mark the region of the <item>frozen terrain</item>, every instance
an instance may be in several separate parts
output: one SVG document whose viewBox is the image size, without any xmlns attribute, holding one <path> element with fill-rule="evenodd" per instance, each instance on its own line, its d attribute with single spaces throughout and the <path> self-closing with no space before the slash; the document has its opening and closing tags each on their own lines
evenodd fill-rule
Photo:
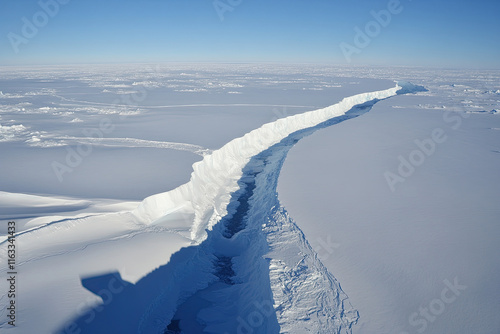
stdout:
<svg viewBox="0 0 500 334">
<path fill-rule="evenodd" d="M 324 264 L 336 277 L 361 315 L 352 333 L 497 333 L 500 329 L 498 316 L 500 292 L 500 263 L 494 254 L 499 253 L 500 211 L 497 200 L 500 196 L 499 155 L 500 136 L 497 110 L 500 102 L 499 77 L 492 74 L 443 72 L 437 74 L 420 71 L 407 73 L 406 78 L 420 77 L 429 91 L 413 96 L 402 96 L 380 102 L 372 112 L 362 117 L 319 132 L 303 140 L 292 149 L 284 165 L 279 181 L 280 200 L 297 222 Z M 443 134 L 437 142 L 432 134 L 436 131 Z M 395 181 L 388 173 L 404 176 Z M 412 166 L 401 167 L 403 159 Z"/>
<path fill-rule="evenodd" d="M 354 68 L 234 65 L 229 68 L 215 65 L 135 66 L 124 68 L 3 68 L 0 83 L 0 149 L 2 153 L 0 195 L 3 240 L 7 239 L 6 221 L 16 220 L 19 274 L 17 327 L 9 326 L 3 306 L 0 328 L 7 333 L 237 333 L 432 333 L 455 332 L 496 333 L 500 325 L 494 316 L 498 311 L 498 262 L 499 210 L 495 204 L 498 197 L 499 131 L 500 73 Z M 405 176 L 398 176 L 399 155 L 408 158 L 416 148 L 422 150 L 423 161 Z M 6 241 L 1 244 L 2 276 L 6 275 Z M 437 142 L 421 149 L 414 141 L 430 138 Z M 1 286 L 1 304 L 7 303 L 6 287 Z M 429 315 L 421 315 L 419 307 L 430 307 Z"/>
</svg>

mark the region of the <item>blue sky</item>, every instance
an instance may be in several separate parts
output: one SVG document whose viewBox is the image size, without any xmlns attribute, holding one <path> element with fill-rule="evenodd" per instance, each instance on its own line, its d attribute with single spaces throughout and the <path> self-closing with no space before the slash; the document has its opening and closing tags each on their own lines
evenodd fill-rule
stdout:
<svg viewBox="0 0 500 334">
<path fill-rule="evenodd" d="M 500 68 L 500 0 L 459 1 L 402 0 L 396 8 L 397 0 L 204 0 L 0 0 L 0 65 L 25 64 L 191 61 L 212 62 L 296 62 L 368 65 L 408 65 L 445 67 Z M 371 12 L 387 11 L 389 7 L 398 9 L 383 26 L 376 22 Z M 365 35 L 367 26 L 372 28 L 368 43 L 355 44 L 356 27 Z M 340 45 L 352 45 L 351 51 L 347 60 Z M 44 13 L 54 9 L 54 2 L 59 6 L 57 13 Z M 40 3 L 51 4 L 45 12 Z M 33 25 L 38 31 L 30 30 L 28 25 Z M 213 4 L 218 4 L 219 13 Z"/>
</svg>

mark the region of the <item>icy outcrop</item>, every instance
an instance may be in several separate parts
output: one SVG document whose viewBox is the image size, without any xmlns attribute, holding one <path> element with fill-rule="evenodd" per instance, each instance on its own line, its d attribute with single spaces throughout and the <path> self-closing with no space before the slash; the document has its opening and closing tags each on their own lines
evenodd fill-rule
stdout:
<svg viewBox="0 0 500 334">
<path fill-rule="evenodd" d="M 396 84 L 402 88 L 398 90 L 397 94 L 400 95 L 412 93 L 423 92 L 427 92 L 428 90 L 423 86 L 414 84 L 410 82 L 402 81 L 398 81 Z"/>
<path fill-rule="evenodd" d="M 237 183 L 242 175 L 242 170 L 252 157 L 267 149 L 289 135 L 297 131 L 315 126 L 332 118 L 343 115 L 355 106 L 371 101 L 384 99 L 395 95 L 404 87 L 397 85 L 395 87 L 385 90 L 360 94 L 345 98 L 337 104 L 324 108 L 276 120 L 231 141 L 193 165 L 193 171 L 189 182 L 171 191 L 151 196 L 145 199 L 134 212 L 140 221 L 147 224 L 165 224 L 159 218 L 182 208 L 191 210 L 194 215 L 194 222 L 184 227 L 190 230 L 191 238 L 198 243 L 206 238 L 206 229 L 211 229 L 221 218 L 227 214 L 227 208 L 230 198 L 230 194 L 239 188 Z M 410 92 L 412 86 L 404 90 Z"/>
</svg>

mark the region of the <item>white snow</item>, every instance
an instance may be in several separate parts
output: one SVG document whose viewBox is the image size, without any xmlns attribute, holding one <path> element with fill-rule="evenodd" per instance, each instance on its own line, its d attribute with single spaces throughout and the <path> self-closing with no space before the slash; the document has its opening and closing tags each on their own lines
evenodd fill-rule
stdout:
<svg viewBox="0 0 500 334">
<path fill-rule="evenodd" d="M 9 132 L 10 140 L 0 144 L 3 159 L 0 168 L 0 205 L 2 222 L 17 221 L 18 327 L 10 327 L 1 313 L 0 328 L 7 333 L 95 333 L 106 332 L 161 333 L 180 324 L 181 328 L 210 333 L 416 333 L 425 326 L 426 333 L 464 332 L 493 333 L 500 327 L 495 315 L 498 310 L 498 234 L 498 155 L 499 117 L 486 113 L 468 113 L 479 110 L 498 110 L 498 73 L 437 71 L 421 69 L 387 69 L 274 66 L 182 64 L 167 68 L 138 66 L 25 69 L 4 70 L 1 100 L 2 127 L 24 126 L 23 132 Z M 403 182 L 393 183 L 393 193 L 384 176 L 387 171 L 397 173 L 400 156 L 408 159 L 419 146 L 414 141 L 432 138 L 435 129 L 442 129 L 446 137 Z M 68 153 L 85 147 L 93 149 L 58 182 L 50 166 L 55 161 L 65 163 Z M 445 305 L 431 321 L 418 313 L 421 306 L 433 309 Z M 408 80 L 430 89 L 415 95 L 395 95 L 419 91 L 418 87 L 402 82 L 395 87 L 391 80 Z M 0 281 L 0 304 L 7 303 L 5 280 Z M 46 87 L 31 87 L 32 80 L 44 81 Z M 18 79 L 24 90 L 8 89 Z M 78 90 L 66 89 L 67 81 L 75 84 Z M 5 264 L 5 240 L 0 255 Z M 7 229 L 2 229 L 2 241 L 7 237 Z"/>
<path fill-rule="evenodd" d="M 4 142 L 13 141 L 17 140 L 19 135 L 27 132 L 27 128 L 23 125 L 21 124 L 17 124 L 9 126 L 2 126 L 0 123 L 0 142 Z"/>
<path fill-rule="evenodd" d="M 469 115 L 463 108 L 451 113 L 445 110 L 457 108 L 461 95 L 449 100 L 439 87 L 426 85 L 431 94 L 399 97 L 381 102 L 366 116 L 321 131 L 303 140 L 293 147 L 284 165 L 278 189 L 280 200 L 303 231 L 322 261 L 341 283 L 352 304 L 359 312 L 360 318 L 352 333 L 495 333 L 500 327 L 498 312 L 500 265 L 495 254 L 499 254 L 500 212 L 497 201 L 500 195 L 500 179 L 497 172 L 500 167 L 498 152 L 500 137 L 491 127 L 500 124 L 496 116 L 485 113 Z M 436 147 L 404 182 L 398 182 L 393 193 L 384 176 L 387 171 L 396 173 L 400 162 L 398 155 L 408 159 L 411 153 L 420 148 L 414 142 L 428 140 L 435 129 L 442 129 L 447 139 L 442 143 L 435 143 Z M 466 289 L 458 291 L 456 296 L 450 292 L 444 293 L 452 302 L 443 302 L 442 292 L 455 280 Z M 441 111 L 416 107 L 413 101 L 428 105 L 445 104 Z M 462 80 L 471 80 L 465 73 Z M 451 80 L 444 75 L 441 80 Z"/>
</svg>

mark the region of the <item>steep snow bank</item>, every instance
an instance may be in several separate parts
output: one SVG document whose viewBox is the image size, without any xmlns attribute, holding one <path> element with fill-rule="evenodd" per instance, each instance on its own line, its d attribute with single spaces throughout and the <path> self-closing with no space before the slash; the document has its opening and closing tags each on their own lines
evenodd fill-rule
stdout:
<svg viewBox="0 0 500 334">
<path fill-rule="evenodd" d="M 173 211 L 192 205 L 189 209 L 194 213 L 194 223 L 186 219 L 185 227 L 190 229 L 191 238 L 199 243 L 206 238 L 206 229 L 211 229 L 221 218 L 227 214 L 227 208 L 230 198 L 230 194 L 239 188 L 237 182 L 242 177 L 242 170 L 252 157 L 275 144 L 294 132 L 315 126 L 332 118 L 343 115 L 355 106 L 374 100 L 380 100 L 396 95 L 401 89 L 405 89 L 409 92 L 414 87 L 400 86 L 399 84 L 392 88 L 385 90 L 360 94 L 345 98 L 337 104 L 324 108 L 280 119 L 274 122 L 265 124 L 241 137 L 231 141 L 210 155 L 205 156 L 203 160 L 194 164 L 191 178 L 189 182 L 171 191 L 147 197 L 134 212 L 138 219 L 147 224 L 153 223 L 165 223 L 160 218 Z"/>
<path fill-rule="evenodd" d="M 207 233 L 207 239 L 193 247 L 194 255 L 187 260 L 173 264 L 172 270 L 176 273 L 177 279 L 162 282 L 169 288 L 167 292 L 159 295 L 153 306 L 144 313 L 140 333 L 160 332 L 166 328 L 168 333 L 175 333 L 177 329 L 191 333 L 295 333 L 312 332 L 348 333 L 358 317 L 339 284 L 323 265 L 300 230 L 280 205 L 276 191 L 278 177 L 283 163 L 289 150 L 301 139 L 320 129 L 358 116 L 370 110 L 375 100 L 356 106 L 344 114 L 312 127 L 294 132 L 276 144 L 251 158 L 242 170 L 242 177 L 237 182 L 239 189 L 231 195 L 226 215 Z M 212 264 L 207 273 L 207 263 Z M 162 319 L 161 323 L 152 319 Z"/>
</svg>

